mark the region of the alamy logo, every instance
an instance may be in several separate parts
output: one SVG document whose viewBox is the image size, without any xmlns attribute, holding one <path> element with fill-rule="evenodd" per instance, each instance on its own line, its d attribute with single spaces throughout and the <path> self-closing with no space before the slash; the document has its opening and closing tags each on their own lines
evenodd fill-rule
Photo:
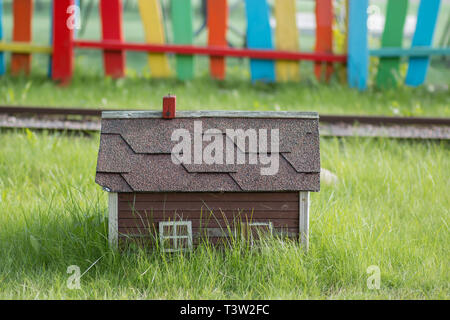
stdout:
<svg viewBox="0 0 450 320">
<path fill-rule="evenodd" d="M 375 289 L 380 289 L 381 272 L 379 267 L 375 265 L 372 265 L 367 268 L 366 272 L 370 275 L 367 279 L 367 285 L 368 289 L 372 290 Z"/>
<path fill-rule="evenodd" d="M 278 173 L 279 167 L 279 129 L 270 129 L 270 153 L 268 147 L 268 129 L 248 129 L 244 131 L 243 129 L 226 129 L 225 132 L 215 128 L 208 129 L 203 132 L 203 128 L 202 121 L 194 121 L 194 127 L 193 138 L 188 129 L 177 129 L 172 133 L 171 140 L 178 143 L 172 148 L 171 157 L 174 164 L 195 164 L 199 165 L 204 164 L 211 165 L 216 164 L 221 165 L 246 164 L 246 160 L 251 165 L 261 164 L 260 175 L 274 175 Z"/>
<path fill-rule="evenodd" d="M 67 269 L 67 273 L 70 274 L 70 275 L 67 280 L 67 287 L 70 289 L 79 289 L 81 288 L 80 285 L 81 274 L 80 267 L 76 265 L 69 265 Z"/>
<path fill-rule="evenodd" d="M 66 25 L 69 30 L 80 29 L 81 27 L 80 11 L 80 7 L 76 5 L 71 5 L 69 6 L 68 6 L 66 11 L 69 15 L 70 14 L 67 20 L 66 21 Z"/>
</svg>

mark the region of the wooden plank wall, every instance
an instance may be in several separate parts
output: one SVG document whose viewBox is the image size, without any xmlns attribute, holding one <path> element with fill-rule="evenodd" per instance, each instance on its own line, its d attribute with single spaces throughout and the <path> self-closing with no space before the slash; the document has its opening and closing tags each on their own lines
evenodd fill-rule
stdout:
<svg viewBox="0 0 450 320">
<path fill-rule="evenodd" d="M 275 8 L 274 12 L 276 21 L 276 27 L 275 31 L 276 35 L 276 49 L 288 51 L 299 51 L 299 34 L 296 22 L 296 9 L 295 0 L 275 0 Z M 276 75 L 277 81 L 300 81 L 299 61 L 276 60 Z"/>
<path fill-rule="evenodd" d="M 272 32 L 269 21 L 269 8 L 267 0 L 245 0 L 247 23 L 247 47 L 253 49 L 273 49 Z M 275 82 L 275 65 L 273 60 L 265 60 L 251 59 L 250 63 L 251 81 Z"/>
<path fill-rule="evenodd" d="M 228 18 L 228 11 L 227 0 L 208 0 L 207 5 L 207 14 L 208 36 L 208 46 L 227 47 L 227 42 L 226 37 Z M 225 77 L 225 70 L 226 62 L 224 57 L 216 57 L 212 56 L 210 59 L 210 74 L 213 79 L 223 80 Z"/>
<path fill-rule="evenodd" d="M 112 40 L 123 41 L 123 36 L 122 25 L 123 21 L 122 16 L 122 0 L 101 0 L 99 8 L 101 17 L 102 35 L 102 40 Z M 121 50 L 105 50 L 103 53 L 104 69 L 105 75 L 115 78 L 123 77 L 125 73 L 125 52 Z"/>
<path fill-rule="evenodd" d="M 0 0 L 0 41 L 4 40 L 3 39 L 3 23 L 2 19 L 3 15 L 3 5 L 2 0 Z M 5 60 L 4 53 L 0 51 L 0 75 L 1 75 L 5 74 L 6 70 Z"/>
<path fill-rule="evenodd" d="M 32 24 L 33 2 L 32 0 L 13 0 L 13 35 L 12 37 L 13 41 L 22 42 L 32 42 Z M 11 75 L 17 75 L 23 73 L 28 74 L 30 73 L 31 65 L 31 53 L 12 53 L 11 58 Z"/>
<path fill-rule="evenodd" d="M 418 12 L 416 28 L 412 42 L 412 48 L 419 46 L 428 47 L 432 45 L 432 42 L 440 6 L 440 0 L 421 0 Z M 406 84 L 412 86 L 422 85 L 425 80 L 430 61 L 430 56 L 425 57 L 410 57 L 406 79 Z"/>
<path fill-rule="evenodd" d="M 145 36 L 146 43 L 157 44 L 165 44 L 165 38 L 162 14 L 159 0 L 139 0 L 138 3 Z M 163 53 L 148 53 L 148 62 L 152 76 L 156 78 L 167 78 L 171 74 L 167 55 Z"/>
<path fill-rule="evenodd" d="M 192 11 L 191 0 L 178 0 L 171 2 L 171 13 L 174 44 L 186 44 L 188 45 L 193 43 L 193 34 Z M 177 77 L 181 80 L 191 80 L 194 76 L 194 57 L 191 55 L 176 55 L 176 69 Z"/>
<path fill-rule="evenodd" d="M 206 231 L 210 238 L 223 238 L 227 233 L 227 226 L 233 228 L 241 223 L 254 222 L 272 222 L 275 234 L 283 233 L 298 238 L 299 226 L 299 192 L 279 193 L 262 192 L 264 193 L 141 193 L 134 194 L 128 193 L 121 193 L 118 197 L 119 205 L 118 222 L 119 234 L 125 235 L 149 235 L 153 232 L 159 232 L 158 225 L 160 221 L 188 220 L 192 222 L 192 229 L 194 236 L 194 243 L 199 243 L 197 239 L 202 231 Z"/>
<path fill-rule="evenodd" d="M 408 5 L 408 0 L 389 0 L 386 13 L 386 20 L 382 38 L 381 46 L 384 48 L 388 47 L 401 48 L 402 46 L 404 22 L 405 23 Z M 392 87 L 396 85 L 399 74 L 400 57 L 382 57 L 379 64 L 376 82 L 379 87 Z"/>
</svg>

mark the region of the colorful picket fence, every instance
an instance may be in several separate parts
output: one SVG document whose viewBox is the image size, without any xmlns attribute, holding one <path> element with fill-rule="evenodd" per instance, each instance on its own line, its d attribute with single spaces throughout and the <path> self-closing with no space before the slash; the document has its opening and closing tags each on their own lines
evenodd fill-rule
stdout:
<svg viewBox="0 0 450 320">
<path fill-rule="evenodd" d="M 267 0 L 244 0 L 247 21 L 246 48 L 232 48 L 227 45 L 226 35 L 228 24 L 228 0 L 207 0 L 207 22 L 208 34 L 206 47 L 193 45 L 194 38 L 192 5 L 191 0 L 177 0 L 171 2 L 172 44 L 167 43 L 159 0 L 137 0 L 146 43 L 124 42 L 122 12 L 123 4 L 121 0 L 99 0 L 99 14 L 101 22 L 101 40 L 97 41 L 75 39 L 74 16 L 78 9 L 76 0 L 52 0 L 51 45 L 35 45 L 32 41 L 33 0 L 13 0 L 13 30 L 12 43 L 3 42 L 4 32 L 2 25 L 2 0 L 0 0 L 0 75 L 6 72 L 4 51 L 12 51 L 10 71 L 13 75 L 30 72 L 32 53 L 43 53 L 51 55 L 49 73 L 56 82 L 69 83 L 74 69 L 74 51 L 78 48 L 103 50 L 104 75 L 119 79 L 125 75 L 126 51 L 140 51 L 148 53 L 148 62 L 153 78 L 167 78 L 174 74 L 178 79 L 189 80 L 195 76 L 195 55 L 207 55 L 210 60 L 210 74 L 213 79 L 222 80 L 226 78 L 226 57 L 250 58 L 250 80 L 269 82 L 296 81 L 300 79 L 299 61 L 308 60 L 314 62 L 314 74 L 318 81 L 328 81 L 333 73 L 346 65 L 348 86 L 363 90 L 367 88 L 369 75 L 369 56 L 377 56 L 380 60 L 376 77 L 376 85 L 380 87 L 391 87 L 402 81 L 411 86 L 420 85 L 425 81 L 431 55 L 450 55 L 450 48 L 432 48 L 432 42 L 441 0 L 421 0 L 418 12 L 417 24 L 411 47 L 407 49 L 402 48 L 403 30 L 409 0 L 388 0 L 385 26 L 380 49 L 370 50 L 368 46 L 367 10 L 370 0 L 345 0 L 347 16 L 345 37 L 346 49 L 345 55 L 333 53 L 333 29 L 334 9 L 332 0 L 316 1 L 315 13 L 316 19 L 316 32 L 314 52 L 299 52 L 299 43 L 302 39 L 296 24 L 296 0 L 275 0 L 271 9 Z M 408 59 L 408 70 L 405 80 L 399 77 L 400 60 L 403 56 Z M 170 69 L 168 54 L 175 54 L 175 71 Z M 269 23 L 272 15 L 277 23 L 274 31 Z"/>
</svg>

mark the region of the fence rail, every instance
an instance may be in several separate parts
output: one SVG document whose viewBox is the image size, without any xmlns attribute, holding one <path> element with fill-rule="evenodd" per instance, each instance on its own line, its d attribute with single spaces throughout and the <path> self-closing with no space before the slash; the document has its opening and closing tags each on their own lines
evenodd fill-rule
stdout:
<svg viewBox="0 0 450 320">
<path fill-rule="evenodd" d="M 346 55 L 341 55 L 322 53 L 308 53 L 272 50 L 245 49 L 216 47 L 212 46 L 178 45 L 174 45 L 162 44 L 160 45 L 113 41 L 95 41 L 75 40 L 72 44 L 76 47 L 86 49 L 99 49 L 115 51 L 124 50 L 150 52 L 167 53 L 171 53 L 183 55 L 203 55 L 223 57 L 236 57 L 258 59 L 302 60 L 333 62 L 338 62 L 342 63 L 346 62 Z"/>
</svg>

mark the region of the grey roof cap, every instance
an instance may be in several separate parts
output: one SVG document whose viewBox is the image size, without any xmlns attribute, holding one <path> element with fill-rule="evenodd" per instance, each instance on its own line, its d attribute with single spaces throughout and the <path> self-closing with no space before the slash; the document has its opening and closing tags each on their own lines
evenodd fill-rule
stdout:
<svg viewBox="0 0 450 320">
<path fill-rule="evenodd" d="M 212 117 L 235 118 L 286 118 L 309 119 L 318 119 L 319 117 L 318 112 L 299 112 L 281 111 L 277 112 L 267 111 L 262 111 L 258 112 L 252 111 L 176 111 L 176 118 L 201 118 Z M 161 118 L 161 111 L 102 111 L 102 118 L 107 119 L 122 119 L 145 118 Z"/>
</svg>

